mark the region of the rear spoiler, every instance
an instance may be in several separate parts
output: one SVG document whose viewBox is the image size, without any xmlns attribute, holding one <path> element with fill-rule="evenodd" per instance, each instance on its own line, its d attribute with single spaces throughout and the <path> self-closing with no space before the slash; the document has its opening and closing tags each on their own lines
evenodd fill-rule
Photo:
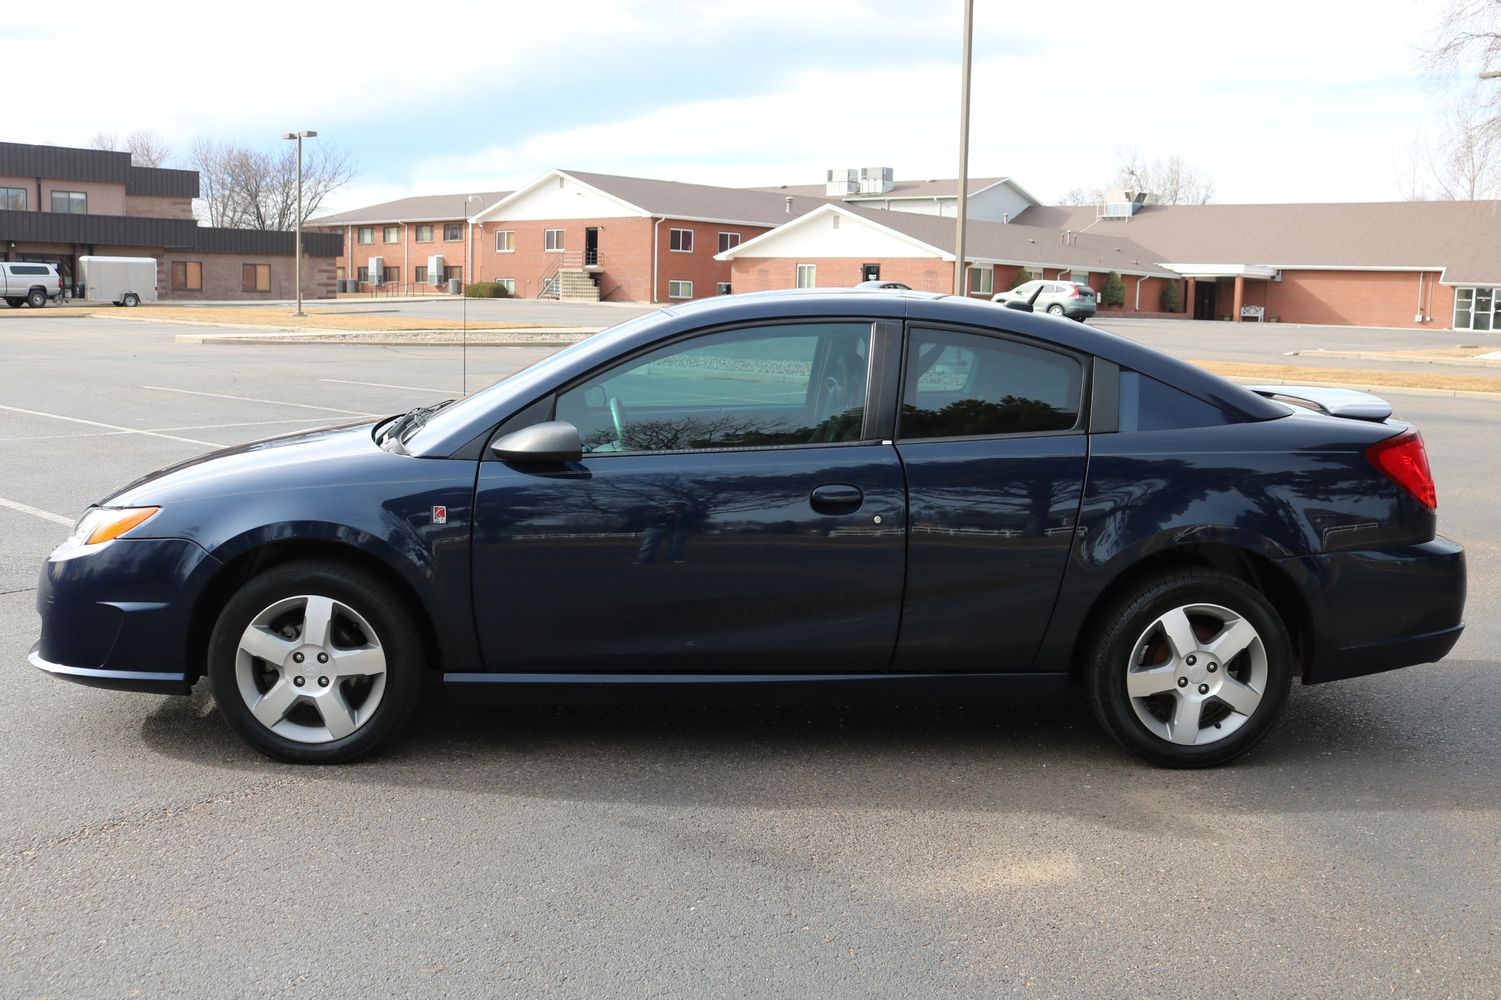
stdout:
<svg viewBox="0 0 1501 1000">
<path fill-rule="evenodd" d="M 1245 386 L 1248 390 L 1266 398 L 1296 405 L 1332 416 L 1378 422 L 1383 422 L 1394 413 L 1391 404 L 1377 396 L 1356 390 L 1329 387 L 1280 385 L 1276 386 Z"/>
</svg>

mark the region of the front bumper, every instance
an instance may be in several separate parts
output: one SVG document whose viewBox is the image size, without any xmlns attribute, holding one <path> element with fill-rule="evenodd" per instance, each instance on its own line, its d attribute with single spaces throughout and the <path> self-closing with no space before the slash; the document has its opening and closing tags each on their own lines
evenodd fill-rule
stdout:
<svg viewBox="0 0 1501 1000">
<path fill-rule="evenodd" d="M 33 665 L 57 678 L 99 687 L 160 693 L 187 693 L 198 674 L 199 664 L 189 658 L 188 642 L 192 610 L 207 581 L 222 565 L 198 545 L 185 539 L 121 539 L 83 556 L 74 549 L 60 547 L 46 560 L 39 580 L 36 606 L 42 621 L 41 637 L 28 658 Z"/>
<path fill-rule="evenodd" d="M 1284 564 L 1304 588 L 1313 612 L 1316 642 L 1310 662 L 1305 664 L 1304 683 L 1311 684 L 1355 677 L 1437 660 L 1450 653 L 1464 629 L 1463 612 L 1466 595 L 1466 567 L 1463 547 L 1440 536 L 1431 542 L 1388 549 L 1334 553 L 1289 560 Z"/>
<path fill-rule="evenodd" d="M 185 672 L 149 672 L 96 668 L 73 667 L 48 661 L 41 656 L 39 642 L 29 651 L 28 662 L 34 667 L 57 678 L 88 686 L 117 690 L 164 694 L 189 694 L 192 686 Z"/>
</svg>

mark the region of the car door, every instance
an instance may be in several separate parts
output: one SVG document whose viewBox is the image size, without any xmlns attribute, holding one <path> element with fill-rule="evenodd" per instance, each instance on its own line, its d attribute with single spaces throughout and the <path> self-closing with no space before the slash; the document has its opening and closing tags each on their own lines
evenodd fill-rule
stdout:
<svg viewBox="0 0 1501 1000">
<path fill-rule="evenodd" d="M 907 475 L 910 530 L 906 600 L 895 671 L 1028 671 L 1053 611 L 1077 521 L 1087 456 L 1082 400 L 1087 371 L 1085 358 L 1034 342 L 980 331 L 915 325 L 908 331 L 896 441 Z"/>
<path fill-rule="evenodd" d="M 488 459 L 479 468 L 473 548 L 473 590 L 481 649 L 489 669 L 519 672 L 735 673 L 740 674 L 881 672 L 889 668 L 899 622 L 905 555 L 905 492 L 897 450 L 875 434 L 875 421 L 866 408 L 872 323 L 822 321 L 721 329 L 675 341 L 565 386 L 544 409 L 578 427 L 586 450 L 580 462 L 552 468 L 524 468 Z"/>
</svg>

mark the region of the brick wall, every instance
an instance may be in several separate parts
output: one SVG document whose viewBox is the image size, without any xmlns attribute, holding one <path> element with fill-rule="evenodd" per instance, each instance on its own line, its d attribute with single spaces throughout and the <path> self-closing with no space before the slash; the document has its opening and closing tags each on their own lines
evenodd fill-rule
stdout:
<svg viewBox="0 0 1501 1000">
<path fill-rule="evenodd" d="M 174 251 L 147 253 L 137 249 L 128 255 L 122 250 L 119 255 L 143 256 L 152 255 L 158 259 L 158 294 L 163 301 L 245 301 L 290 300 L 296 297 L 295 272 L 295 256 L 271 256 L 261 257 Z M 303 259 L 303 296 L 304 300 L 334 298 L 335 265 L 333 258 L 305 255 Z M 171 264 L 178 261 L 192 261 L 202 264 L 202 290 L 171 289 Z M 264 264 L 270 266 L 270 290 L 261 292 L 243 290 L 243 267 L 247 264 Z"/>
<path fill-rule="evenodd" d="M 1246 303 L 1265 305 L 1269 317 L 1275 315 L 1283 322 L 1442 329 L 1450 326 L 1453 318 L 1454 288 L 1438 285 L 1436 273 L 1428 273 L 1423 281 L 1426 312 L 1432 315 L 1433 323 L 1416 323 L 1414 317 L 1419 309 L 1419 272 L 1288 271 L 1284 271 L 1282 282 L 1247 281 Z M 1217 304 L 1217 313 L 1229 313 L 1228 299 L 1223 307 Z"/>
<path fill-rule="evenodd" d="M 880 263 L 880 279 L 901 282 L 916 290 L 943 292 L 952 291 L 953 264 L 934 258 L 889 258 L 874 260 L 867 258 L 815 258 L 805 259 L 758 257 L 737 257 L 732 262 L 731 279 L 735 292 L 744 292 L 792 288 L 796 287 L 796 266 L 801 263 L 814 263 L 816 288 L 852 287 L 863 279 L 863 264 Z"/>
<path fill-rule="evenodd" d="M 475 277 L 483 282 L 505 278 L 514 279 L 517 298 L 537 298 L 545 277 L 555 274 L 565 254 L 545 249 L 545 230 L 563 229 L 563 248 L 571 263 L 581 262 L 588 228 L 596 228 L 600 268 L 597 279 L 603 299 L 610 301 L 650 301 L 652 220 L 633 217 L 566 220 L 492 220 L 475 227 Z M 513 251 L 496 252 L 496 233 L 511 231 Z M 667 237 L 665 222 L 661 233 L 664 243 Z"/>
<path fill-rule="evenodd" d="M 669 301 L 669 281 L 691 281 L 694 300 L 716 295 L 718 282 L 733 282 L 732 262 L 713 259 L 719 251 L 719 233 L 738 233 L 743 243 L 768 231 L 767 227 L 695 222 L 667 219 L 660 224 L 657 301 Z M 693 253 L 672 252 L 671 248 L 671 229 L 689 230 L 694 233 Z"/>
</svg>

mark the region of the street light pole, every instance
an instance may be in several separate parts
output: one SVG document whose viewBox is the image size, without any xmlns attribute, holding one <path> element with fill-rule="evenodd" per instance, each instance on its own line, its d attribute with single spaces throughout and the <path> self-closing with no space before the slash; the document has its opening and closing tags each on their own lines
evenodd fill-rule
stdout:
<svg viewBox="0 0 1501 1000">
<path fill-rule="evenodd" d="M 967 205 L 970 91 L 972 36 L 973 0 L 965 0 L 965 12 L 963 38 L 963 61 L 961 91 L 961 124 L 957 211 L 956 253 L 954 283 L 954 294 L 967 296 L 965 260 L 965 233 Z"/>
<path fill-rule="evenodd" d="M 461 369 L 461 394 L 467 397 L 467 292 L 465 286 L 473 281 L 472 269 L 473 265 L 472 228 L 468 213 L 468 204 L 472 201 L 481 200 L 481 195 L 473 194 L 465 198 L 461 214 L 465 227 L 465 241 L 466 257 L 460 287 L 462 302 Z"/>
<path fill-rule="evenodd" d="M 295 254 L 296 309 L 292 316 L 304 317 L 302 305 L 302 253 L 303 249 L 302 232 L 303 204 L 302 176 L 303 168 L 303 139 L 318 136 L 315 130 L 303 130 L 298 132 L 284 133 L 281 138 L 288 140 L 295 140 L 297 144 L 296 153 L 297 162 L 296 177 L 295 239 L 296 243 Z"/>
</svg>

